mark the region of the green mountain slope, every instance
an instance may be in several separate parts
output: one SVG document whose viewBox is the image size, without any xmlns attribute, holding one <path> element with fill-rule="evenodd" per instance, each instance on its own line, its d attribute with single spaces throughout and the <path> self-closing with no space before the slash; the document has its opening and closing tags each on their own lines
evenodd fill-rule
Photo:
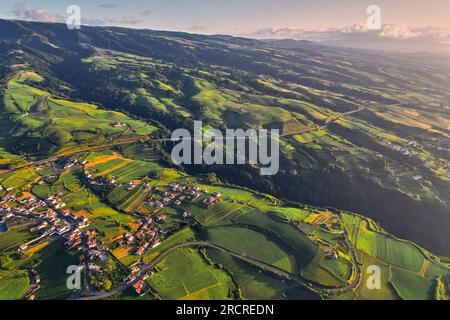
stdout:
<svg viewBox="0 0 450 320">
<path fill-rule="evenodd" d="M 1 41 L 2 69 L 6 77 L 14 66 L 27 64 L 46 80 L 36 84 L 37 88 L 70 101 L 89 101 L 104 108 L 119 110 L 148 119 L 154 119 L 169 129 L 191 125 L 191 119 L 200 119 L 217 127 L 248 128 L 279 128 L 283 134 L 281 168 L 280 173 L 273 177 L 260 177 L 257 169 L 250 166 L 234 167 L 225 166 L 186 168 L 192 172 L 214 172 L 227 182 L 243 185 L 287 199 L 323 206 L 327 205 L 362 213 L 380 223 L 390 232 L 415 242 L 439 254 L 450 256 L 449 173 L 449 98 L 448 94 L 450 67 L 447 59 L 436 56 L 391 54 L 387 55 L 325 47 L 306 42 L 267 42 L 224 36 L 206 36 L 158 31 L 84 27 L 77 31 L 68 30 L 65 25 L 1 21 Z"/>
</svg>

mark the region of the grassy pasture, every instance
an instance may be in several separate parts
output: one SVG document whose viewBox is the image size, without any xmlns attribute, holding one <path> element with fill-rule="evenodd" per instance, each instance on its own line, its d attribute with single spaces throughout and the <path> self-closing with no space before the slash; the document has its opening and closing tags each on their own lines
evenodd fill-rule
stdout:
<svg viewBox="0 0 450 320">
<path fill-rule="evenodd" d="M 123 186 L 119 186 L 114 189 L 108 196 L 109 199 L 117 208 L 126 212 L 132 212 L 136 210 L 142 203 L 145 199 L 149 192 L 149 191 L 141 187 L 137 187 L 131 190 L 127 190 L 127 188 Z"/>
<path fill-rule="evenodd" d="M 398 295 L 390 282 L 392 278 L 392 272 L 390 267 L 385 265 L 380 264 L 375 258 L 366 255 L 358 254 L 358 260 L 361 264 L 362 278 L 360 286 L 356 290 L 356 295 L 357 299 L 364 300 L 397 300 L 401 298 Z M 367 268 L 372 265 L 376 265 L 380 267 L 381 271 L 381 289 L 377 290 L 369 289 L 367 282 L 372 274 L 367 272 Z"/>
<path fill-rule="evenodd" d="M 396 269 L 397 268 L 392 268 L 392 276 L 391 283 L 397 292 L 399 296 L 406 300 L 428 300 L 434 298 L 434 294 L 436 282 L 428 278 L 419 276 L 411 273 Z"/>
<path fill-rule="evenodd" d="M 392 238 L 391 236 L 374 232 L 362 227 L 359 233 L 357 243 L 357 248 L 372 256 L 380 259 L 391 265 L 399 266 L 414 272 L 419 272 L 424 264 L 425 258 L 423 254 L 416 248 L 412 245 L 406 242 Z"/>
<path fill-rule="evenodd" d="M 139 204 L 147 192 L 142 188 L 138 187 L 128 192 L 128 194 L 117 203 L 116 204 L 117 208 L 118 208 L 127 212 L 131 212 L 134 207 L 138 204 Z"/>
<path fill-rule="evenodd" d="M 238 285 L 244 299 L 254 300 L 287 299 L 299 299 L 314 300 L 319 298 L 316 294 L 304 288 L 300 288 L 294 293 L 289 290 L 293 287 L 293 283 L 287 282 L 270 273 L 264 272 L 253 266 L 244 262 L 238 260 L 223 252 L 213 249 L 207 249 L 208 255 L 212 260 L 224 266 L 224 268 L 233 274 L 234 279 Z"/>
<path fill-rule="evenodd" d="M 133 134 L 146 135 L 152 133 L 156 128 L 144 122 L 133 119 L 120 112 L 99 109 L 97 106 L 84 103 L 80 103 L 53 98 L 50 94 L 32 86 L 34 82 L 44 81 L 38 74 L 27 71 L 21 71 L 8 81 L 7 88 L 3 99 L 4 111 L 10 114 L 7 118 L 2 119 L 9 128 L 7 135 L 18 138 L 29 137 L 34 137 L 41 140 L 40 147 L 46 150 L 53 144 L 58 148 L 72 141 L 82 142 L 90 139 L 80 135 L 81 132 L 85 134 L 93 133 L 98 137 L 97 142 L 102 135 L 112 136 L 118 134 Z M 65 137 L 61 140 L 53 140 L 51 132 L 58 132 L 58 137 Z M 126 125 L 117 127 L 111 125 L 120 121 Z"/>
<path fill-rule="evenodd" d="M 201 237 L 210 242 L 225 248 L 233 252 L 279 268 L 290 272 L 294 272 L 296 268 L 295 263 L 295 258 L 276 244 L 273 240 L 268 238 L 262 234 L 245 228 L 233 227 L 221 227 L 217 228 L 210 228 L 203 231 Z"/>
<path fill-rule="evenodd" d="M 147 263 L 151 262 L 153 259 L 163 252 L 169 249 L 174 246 L 185 242 L 192 241 L 196 240 L 196 234 L 189 228 L 187 227 L 170 236 L 166 239 L 158 246 L 154 248 L 149 249 L 146 253 L 143 260 Z"/>
<path fill-rule="evenodd" d="M 70 265 L 79 265 L 81 258 L 77 253 L 68 253 L 66 249 L 61 241 L 55 241 L 35 254 L 35 258 L 39 260 L 39 264 L 35 266 L 41 277 L 41 289 L 37 291 L 36 298 L 44 300 L 51 299 L 65 299 L 75 293 L 68 289 L 67 288 L 66 282 L 68 275 L 66 271 Z"/>
<path fill-rule="evenodd" d="M 87 167 L 89 170 L 94 171 L 94 176 L 116 176 L 118 184 L 128 182 L 134 179 L 145 177 L 151 174 L 157 175 L 159 171 L 164 169 L 162 166 L 155 162 L 149 162 L 122 158 L 112 155 L 105 155 L 107 156 L 102 156 L 92 159 L 92 163 L 89 163 Z"/>
<path fill-rule="evenodd" d="M 323 268 L 328 271 L 337 279 L 341 282 L 344 283 L 350 278 L 351 272 L 351 264 L 347 261 L 340 258 L 337 260 L 333 260 L 325 258 L 322 258 L 319 264 Z"/>
<path fill-rule="evenodd" d="M 194 215 L 195 219 L 205 226 L 210 226 L 215 225 L 226 224 L 229 220 L 238 215 L 246 212 L 252 208 L 248 208 L 244 205 L 239 203 L 233 203 L 228 201 L 224 201 L 210 208 L 204 208 L 198 213 Z"/>
<path fill-rule="evenodd" d="M 29 232 L 29 229 L 37 223 L 35 222 L 28 221 L 24 223 L 16 226 L 9 226 L 8 232 L 0 233 L 0 252 L 5 252 L 17 248 L 21 245 L 31 240 L 37 236 Z"/>
<path fill-rule="evenodd" d="M 289 221 L 302 221 L 306 218 L 311 214 L 311 211 L 304 209 L 299 208 L 277 207 L 272 207 L 270 213 L 280 217 L 281 219 Z"/>
<path fill-rule="evenodd" d="M 224 195 L 222 199 L 249 205 L 257 208 L 262 211 L 268 211 L 271 207 L 277 200 L 268 196 L 259 195 L 253 192 L 242 189 L 229 187 L 215 186 L 204 186 L 211 192 L 218 192 Z"/>
<path fill-rule="evenodd" d="M 227 274 L 223 271 L 213 267 L 205 262 L 201 255 L 197 250 L 189 249 L 181 249 L 174 252 L 157 265 L 157 272 L 147 280 L 152 287 L 156 289 L 161 296 L 165 299 L 193 300 L 198 299 L 229 299 L 229 293 L 231 286 L 231 281 Z"/>
<path fill-rule="evenodd" d="M 8 271 L 0 270 L 0 300 L 16 300 L 21 299 L 28 289 L 29 285 L 29 279 L 27 271 Z"/>
<path fill-rule="evenodd" d="M 274 219 L 265 214 L 260 213 L 256 211 L 252 211 L 232 219 L 233 223 L 248 225 L 261 231 L 269 233 L 279 241 L 292 250 L 292 254 L 294 254 L 299 268 L 306 266 L 313 258 L 317 250 L 317 245 L 309 239 L 308 239 L 306 235 L 294 226 Z"/>
<path fill-rule="evenodd" d="M 326 266 L 329 268 L 326 268 L 322 265 L 325 258 L 323 252 L 318 251 L 314 257 L 306 267 L 301 270 L 301 275 L 305 278 L 310 280 L 324 285 L 333 286 L 339 286 L 343 284 L 343 281 L 336 277 L 336 275 L 332 273 L 329 269 L 330 266 Z"/>
<path fill-rule="evenodd" d="M 10 173 L 0 175 L 0 183 L 4 188 L 8 188 L 12 187 L 17 190 L 28 188 L 31 184 L 39 180 L 39 176 L 31 169 L 25 169 L 17 171 Z"/>
</svg>

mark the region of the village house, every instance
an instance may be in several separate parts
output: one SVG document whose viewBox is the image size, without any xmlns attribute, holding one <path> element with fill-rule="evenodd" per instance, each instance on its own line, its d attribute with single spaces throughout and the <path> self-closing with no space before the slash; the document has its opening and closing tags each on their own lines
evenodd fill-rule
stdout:
<svg viewBox="0 0 450 320">
<path fill-rule="evenodd" d="M 145 282 L 141 280 L 141 281 L 136 282 L 133 286 L 133 287 L 137 294 L 142 295 L 143 295 L 143 293 L 145 286 Z"/>
<path fill-rule="evenodd" d="M 137 255 L 142 256 L 145 250 L 145 247 L 144 246 L 140 246 L 136 252 Z"/>
<path fill-rule="evenodd" d="M 211 196 L 207 198 L 202 201 L 204 205 L 209 206 L 213 205 L 217 202 L 217 198 L 216 198 L 212 196 Z"/>
<path fill-rule="evenodd" d="M 123 127 L 127 125 L 123 122 L 117 121 L 119 122 L 115 122 L 111 124 L 111 127 Z"/>
</svg>

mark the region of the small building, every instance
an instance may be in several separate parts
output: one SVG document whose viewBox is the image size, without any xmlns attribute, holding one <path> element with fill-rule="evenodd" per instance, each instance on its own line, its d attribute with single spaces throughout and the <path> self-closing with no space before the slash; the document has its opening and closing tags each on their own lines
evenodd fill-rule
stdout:
<svg viewBox="0 0 450 320">
<path fill-rule="evenodd" d="M 141 247 L 140 246 L 136 252 L 137 255 L 142 256 L 145 250 L 145 248 L 146 247 L 142 246 Z"/>
<path fill-rule="evenodd" d="M 126 126 L 126 124 L 122 122 L 118 121 L 119 122 L 115 122 L 111 124 L 111 127 L 121 127 Z"/>
</svg>

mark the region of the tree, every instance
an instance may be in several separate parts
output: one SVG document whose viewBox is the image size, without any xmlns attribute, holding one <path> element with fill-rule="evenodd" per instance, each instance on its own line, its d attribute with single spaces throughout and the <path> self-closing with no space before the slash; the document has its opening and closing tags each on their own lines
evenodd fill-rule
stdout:
<svg viewBox="0 0 450 320">
<path fill-rule="evenodd" d="M 207 183 L 210 184 L 218 184 L 222 182 L 220 180 L 215 173 L 210 172 L 210 174 L 209 172 L 206 178 Z"/>
<path fill-rule="evenodd" d="M 51 142 L 59 146 L 62 146 L 72 140 L 72 136 L 70 132 L 64 131 L 60 129 L 50 129 L 45 135 L 46 138 Z"/>
<path fill-rule="evenodd" d="M 107 291 L 111 289 L 112 287 L 112 282 L 109 280 L 107 279 L 103 281 L 103 289 Z"/>
</svg>

